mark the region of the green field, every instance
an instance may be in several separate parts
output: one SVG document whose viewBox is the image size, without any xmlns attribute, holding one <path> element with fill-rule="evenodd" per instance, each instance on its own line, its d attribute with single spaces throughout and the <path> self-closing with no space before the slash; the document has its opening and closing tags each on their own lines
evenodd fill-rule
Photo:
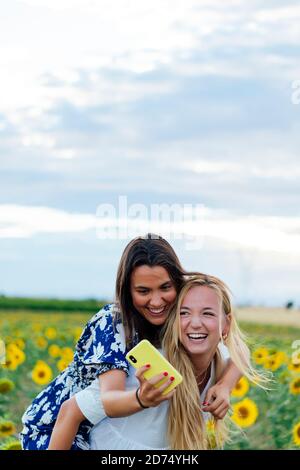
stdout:
<svg viewBox="0 0 300 470">
<path fill-rule="evenodd" d="M 0 325 L 1 337 L 5 342 L 11 357 L 9 367 L 0 367 L 0 448 L 7 448 L 14 445 L 18 433 L 21 429 L 20 419 L 25 409 L 31 401 L 48 383 L 39 384 L 32 372 L 41 367 L 44 371 L 44 380 L 52 380 L 72 359 L 72 352 L 83 326 L 96 310 L 87 313 L 76 307 L 77 312 L 38 309 L 30 310 L 18 306 L 18 309 L 0 309 Z M 300 422 L 299 391 L 296 380 L 300 378 L 299 370 L 290 370 L 289 366 L 292 355 L 296 350 L 292 348 L 293 342 L 300 339 L 300 329 L 289 326 L 249 323 L 239 323 L 250 338 L 251 351 L 255 351 L 262 346 L 268 349 L 269 357 L 277 359 L 267 367 L 273 368 L 274 380 L 271 391 L 267 393 L 252 385 L 244 396 L 231 398 L 233 406 L 248 397 L 256 405 L 259 414 L 254 424 L 242 430 L 244 434 L 236 436 L 228 448 L 237 449 L 286 449 L 299 448 L 300 443 L 293 436 L 293 429 Z M 7 378 L 13 385 L 13 389 L 5 393 L 5 387 L 1 389 L 1 383 L 7 383 Z M 267 362 L 257 367 L 266 368 Z M 280 355 L 282 360 L 275 362 Z M 292 382 L 297 384 L 292 388 Z"/>
</svg>

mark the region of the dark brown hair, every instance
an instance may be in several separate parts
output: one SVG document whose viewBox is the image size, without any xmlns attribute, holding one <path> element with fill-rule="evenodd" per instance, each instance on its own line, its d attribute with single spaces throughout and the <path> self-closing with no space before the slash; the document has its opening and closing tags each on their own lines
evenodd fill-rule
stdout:
<svg viewBox="0 0 300 470">
<path fill-rule="evenodd" d="M 116 303 L 118 310 L 118 315 L 122 322 L 125 330 L 126 346 L 131 348 L 135 331 L 138 335 L 139 340 L 143 339 L 147 339 L 156 346 L 160 346 L 160 334 L 162 327 L 153 325 L 144 318 L 136 309 L 133 304 L 131 293 L 131 275 L 134 269 L 145 264 L 150 267 L 159 266 L 165 268 L 171 279 L 178 294 L 184 283 L 186 273 L 183 269 L 176 254 L 170 244 L 160 236 L 149 233 L 146 236 L 133 239 L 126 247 L 121 258 L 118 269 L 116 283 Z"/>
</svg>

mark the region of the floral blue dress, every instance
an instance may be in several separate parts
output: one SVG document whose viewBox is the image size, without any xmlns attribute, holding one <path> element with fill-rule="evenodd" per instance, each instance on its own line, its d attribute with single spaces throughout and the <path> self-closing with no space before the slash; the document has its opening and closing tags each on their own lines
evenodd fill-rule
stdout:
<svg viewBox="0 0 300 470">
<path fill-rule="evenodd" d="M 51 435 L 61 404 L 79 391 L 85 388 L 102 373 L 112 369 L 124 370 L 128 376 L 129 367 L 125 358 L 126 352 L 124 330 L 120 320 L 114 321 L 114 304 L 109 304 L 104 307 L 88 322 L 77 344 L 73 360 L 70 365 L 39 394 L 27 409 L 22 417 L 23 429 L 20 434 L 23 450 L 44 450 L 48 448 Z M 72 450 L 89 450 L 89 433 L 93 425 L 86 419 L 80 426 L 72 446 Z"/>
</svg>

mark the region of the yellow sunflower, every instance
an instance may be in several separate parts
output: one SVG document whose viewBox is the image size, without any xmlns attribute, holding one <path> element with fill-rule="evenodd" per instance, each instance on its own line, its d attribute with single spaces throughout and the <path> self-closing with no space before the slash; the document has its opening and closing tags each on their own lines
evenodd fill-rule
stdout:
<svg viewBox="0 0 300 470">
<path fill-rule="evenodd" d="M 43 361 L 38 361 L 35 366 L 32 372 L 32 379 L 35 383 L 39 385 L 43 385 L 47 384 L 51 381 L 53 376 L 51 368 Z"/>
<path fill-rule="evenodd" d="M 215 430 L 215 421 L 212 419 L 210 419 L 206 421 L 206 430 L 209 432 L 214 432 Z"/>
<path fill-rule="evenodd" d="M 0 446 L 0 450 L 22 450 L 22 447 L 20 441 L 16 440 L 18 439 L 9 438 Z"/>
<path fill-rule="evenodd" d="M 254 401 L 250 400 L 249 398 L 245 398 L 245 399 L 237 403 L 232 406 L 233 412 L 231 418 L 239 427 L 246 428 L 252 426 L 256 422 L 258 415 L 258 410 L 257 406 Z"/>
<path fill-rule="evenodd" d="M 293 437 L 294 443 L 298 446 L 300 446 L 300 422 L 298 422 L 293 428 Z"/>
<path fill-rule="evenodd" d="M 52 327 L 48 327 L 45 331 L 45 333 L 44 333 L 46 338 L 50 340 L 52 340 L 56 338 L 57 336 L 57 331 L 56 329 Z"/>
<path fill-rule="evenodd" d="M 16 358 L 10 353 L 8 353 L 5 360 L 5 364 L 3 364 L 3 367 L 9 370 L 11 370 L 13 371 L 17 369 L 18 365 Z"/>
<path fill-rule="evenodd" d="M 49 346 L 48 351 L 49 355 L 54 358 L 56 358 L 60 356 L 61 354 L 61 349 L 58 345 L 52 344 L 54 345 Z"/>
<path fill-rule="evenodd" d="M 24 350 L 26 345 L 25 341 L 21 338 L 17 338 L 15 341 L 15 343 L 18 347 L 19 348 L 23 350 Z"/>
<path fill-rule="evenodd" d="M 61 349 L 61 355 L 62 359 L 63 359 L 68 363 L 72 361 L 73 359 L 74 354 L 72 349 L 68 347 L 65 347 Z"/>
<path fill-rule="evenodd" d="M 287 355 L 284 351 L 277 351 L 275 354 L 275 355 L 277 359 L 277 360 L 281 361 L 281 364 L 287 364 L 289 361 L 289 359 Z"/>
<path fill-rule="evenodd" d="M 285 357 L 282 352 L 277 352 L 267 357 L 264 362 L 264 367 L 274 372 L 275 371 L 281 367 L 284 363 L 285 361 Z"/>
<path fill-rule="evenodd" d="M 259 365 L 264 363 L 264 362 L 267 358 L 269 356 L 269 352 L 267 348 L 262 347 L 255 350 L 252 355 L 254 362 Z"/>
<path fill-rule="evenodd" d="M 241 398 L 242 397 L 248 392 L 249 388 L 249 383 L 246 377 L 242 377 L 233 389 L 231 393 L 232 396 Z"/>
<path fill-rule="evenodd" d="M 0 437 L 6 437 L 10 436 L 16 432 L 16 429 L 14 423 L 11 421 L 0 420 Z"/>
<path fill-rule="evenodd" d="M 47 340 L 42 336 L 38 336 L 40 337 L 36 338 L 35 343 L 37 347 L 37 348 L 42 349 L 46 349 L 46 348 L 48 344 Z"/>
<path fill-rule="evenodd" d="M 293 371 L 291 372 L 296 372 L 300 373 L 300 361 L 299 363 L 295 363 L 291 361 L 292 362 L 289 362 L 288 366 L 288 370 Z"/>
<path fill-rule="evenodd" d="M 57 367 L 60 372 L 61 372 L 66 369 L 70 362 L 71 361 L 66 361 L 66 360 L 62 358 L 63 359 L 60 359 L 57 363 Z"/>
<path fill-rule="evenodd" d="M 208 444 L 208 448 L 211 449 L 215 449 L 217 446 L 215 431 L 215 424 L 214 420 L 208 420 L 206 423 L 207 438 Z"/>
<path fill-rule="evenodd" d="M 16 344 L 12 343 L 9 343 L 7 347 L 7 351 L 8 355 L 12 356 L 14 359 L 17 365 L 17 366 L 21 364 L 26 360 L 26 356 L 23 350 L 19 348 Z"/>
<path fill-rule="evenodd" d="M 296 395 L 300 394 L 300 377 L 295 377 L 290 383 L 290 393 L 294 395 Z"/>
<path fill-rule="evenodd" d="M 15 385 L 14 384 L 10 379 L 6 378 L 0 378 L 0 393 L 4 394 L 9 392 L 14 389 Z"/>
</svg>

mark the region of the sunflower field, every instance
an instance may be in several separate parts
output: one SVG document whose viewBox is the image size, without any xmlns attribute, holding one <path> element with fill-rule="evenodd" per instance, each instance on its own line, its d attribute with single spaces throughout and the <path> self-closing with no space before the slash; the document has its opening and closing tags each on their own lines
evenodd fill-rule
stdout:
<svg viewBox="0 0 300 470">
<path fill-rule="evenodd" d="M 21 420 L 22 414 L 35 396 L 72 361 L 75 344 L 81 335 L 82 329 L 92 314 L 71 312 L 65 313 L 25 310 L 4 310 L 0 311 L 0 450 L 17 450 L 21 448 L 18 438 L 18 433 L 22 429 Z M 270 390 L 266 391 L 250 383 L 244 376 L 232 392 L 230 416 L 232 420 L 239 428 L 239 432 L 234 432 L 231 442 L 225 448 L 232 449 L 300 449 L 300 330 L 291 327 L 250 324 L 240 324 L 249 337 L 253 365 L 272 374 L 272 380 L 268 386 Z"/>
</svg>

